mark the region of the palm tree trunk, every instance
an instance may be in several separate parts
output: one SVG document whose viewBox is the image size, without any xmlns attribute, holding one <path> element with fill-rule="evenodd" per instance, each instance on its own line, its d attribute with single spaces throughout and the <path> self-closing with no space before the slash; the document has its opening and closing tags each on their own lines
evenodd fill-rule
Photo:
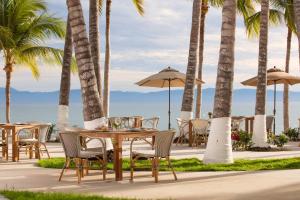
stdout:
<svg viewBox="0 0 300 200">
<path fill-rule="evenodd" d="M 97 85 L 97 81 L 91 55 L 90 49 L 90 45 L 88 40 L 82 8 L 80 0 L 67 0 L 67 4 L 69 13 L 73 42 L 75 51 L 75 55 L 78 67 L 79 78 L 80 80 L 82 97 L 83 103 L 83 107 L 84 125 L 86 129 L 92 130 L 107 124 L 106 119 L 105 121 L 103 110 L 103 106 L 100 100 L 99 93 Z M 113 149 L 111 140 L 106 140 L 107 148 L 108 150 Z M 95 146 L 99 145 L 97 143 Z"/>
<path fill-rule="evenodd" d="M 294 9 L 295 21 L 297 29 L 298 44 L 299 60 L 299 61 L 300 62 L 300 0 L 295 0 L 293 1 Z M 299 64 L 300 67 L 300 63 Z"/>
<path fill-rule="evenodd" d="M 62 130 L 67 126 L 69 117 L 69 98 L 70 90 L 71 72 L 72 52 L 72 47 L 73 49 L 72 42 L 72 35 L 69 17 L 68 18 L 67 23 L 67 27 L 65 40 L 64 53 L 62 69 L 60 86 L 59 101 L 57 120 L 57 126 L 59 130 Z"/>
<path fill-rule="evenodd" d="M 6 71 L 6 86 L 5 90 L 6 100 L 6 123 L 10 123 L 10 104 L 11 88 L 11 80 L 12 68 L 12 64 L 6 64 L 5 68 L 4 69 L 5 73 Z"/>
<path fill-rule="evenodd" d="M 284 84 L 283 104 L 283 108 L 284 112 L 283 111 L 284 126 L 284 130 L 287 130 L 289 127 L 289 86 L 288 84 Z M 289 73 L 290 55 L 291 51 L 291 47 L 292 31 L 289 27 L 288 29 L 287 42 L 286 57 L 285 72 Z"/>
<path fill-rule="evenodd" d="M 206 1 L 202 1 L 201 10 L 200 32 L 199 37 L 199 55 L 198 74 L 198 79 L 202 80 L 202 70 L 203 66 L 204 48 L 204 43 L 205 25 L 205 21 L 206 15 L 208 11 L 208 5 Z M 195 113 L 196 118 L 200 118 L 201 114 L 202 95 L 202 84 L 198 84 L 200 85 L 197 85 L 197 89 L 196 108 L 196 115 Z"/>
<path fill-rule="evenodd" d="M 211 122 L 210 136 L 209 136 L 206 150 L 203 161 L 205 163 L 233 163 L 231 140 L 231 116 L 232 92 L 233 88 L 234 66 L 234 50 L 235 40 L 236 18 L 236 0 L 225 0 L 224 3 L 222 13 L 221 45 L 220 46 L 218 68 L 216 87 L 214 102 L 213 118 Z"/>
<path fill-rule="evenodd" d="M 269 9 L 269 0 L 261 0 L 261 11 L 260 26 L 259 45 L 259 49 L 258 72 L 258 80 L 256 94 L 256 102 L 253 135 L 252 139 L 255 147 L 263 147 L 270 146 L 267 144 L 266 121 L 265 108 L 266 98 L 267 76 L 267 65 L 268 43 L 268 31 Z"/>
<path fill-rule="evenodd" d="M 110 94 L 110 53 L 111 55 L 110 48 L 110 19 L 111 5 L 112 1 L 111 0 L 107 0 L 106 3 L 106 30 L 105 35 L 106 39 L 105 58 L 105 62 L 104 81 L 104 101 L 103 99 L 104 113 L 107 118 L 109 116 L 109 112 Z"/>
<path fill-rule="evenodd" d="M 196 71 L 198 63 L 199 37 L 200 27 L 201 9 L 202 1 L 200 0 L 194 0 L 193 4 L 192 19 L 192 24 L 190 38 L 190 42 L 189 53 L 187 69 L 186 74 L 186 79 L 181 109 L 181 114 L 180 118 L 187 120 L 191 119 L 193 115 L 193 110 L 194 92 L 196 73 Z"/>
<path fill-rule="evenodd" d="M 93 61 L 96 76 L 97 80 L 97 84 L 101 102 L 102 100 L 102 91 L 100 63 L 100 46 L 99 27 L 99 0 L 90 0 L 89 23 L 89 36 L 91 47 L 91 53 Z"/>
</svg>

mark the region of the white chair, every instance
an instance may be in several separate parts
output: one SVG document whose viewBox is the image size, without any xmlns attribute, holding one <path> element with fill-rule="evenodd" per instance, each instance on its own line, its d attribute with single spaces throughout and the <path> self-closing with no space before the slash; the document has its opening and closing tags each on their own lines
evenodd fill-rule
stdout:
<svg viewBox="0 0 300 200">
<path fill-rule="evenodd" d="M 40 124 L 39 127 L 40 127 L 39 136 L 38 143 L 39 141 L 39 150 L 42 156 L 44 154 L 41 152 L 46 152 L 46 153 L 49 159 L 50 157 L 46 144 L 49 133 L 50 134 L 49 130 L 50 131 L 51 124 L 49 123 L 45 123 L 47 124 Z"/>
<path fill-rule="evenodd" d="M 188 139 L 189 129 L 189 122 L 188 120 L 184 120 L 179 118 L 175 119 L 177 120 L 178 130 L 179 128 L 179 134 L 176 140 L 176 145 L 181 144 L 183 144 L 185 141 L 187 137 Z"/>
</svg>

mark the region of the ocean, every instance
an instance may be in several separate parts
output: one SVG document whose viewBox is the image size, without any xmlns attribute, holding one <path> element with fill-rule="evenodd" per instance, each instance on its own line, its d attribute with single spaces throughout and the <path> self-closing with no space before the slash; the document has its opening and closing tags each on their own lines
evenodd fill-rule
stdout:
<svg viewBox="0 0 300 200">
<path fill-rule="evenodd" d="M 158 125 L 160 130 L 167 129 L 168 119 L 167 111 L 168 107 L 167 101 L 163 102 L 129 101 L 123 102 L 117 101 L 119 102 L 111 102 L 110 109 L 110 116 L 134 116 L 138 115 L 146 118 L 156 116 L 161 117 Z M 11 109 L 11 122 L 38 121 L 56 123 L 57 109 L 57 105 L 49 103 L 43 104 L 19 104 L 12 104 Z M 232 111 L 232 116 L 254 116 L 255 103 L 243 102 L 233 102 Z M 72 125 L 83 126 L 82 107 L 81 103 L 71 103 L 70 108 L 70 124 Z M 300 102 L 290 102 L 290 125 L 292 128 L 299 127 L 298 118 L 300 118 Z M 172 128 L 177 128 L 176 118 L 179 117 L 181 104 L 180 101 L 176 101 L 171 104 L 171 120 Z M 283 129 L 282 102 L 277 102 L 276 129 L 276 134 L 280 133 Z M 208 118 L 208 112 L 212 112 L 213 102 L 204 102 L 202 108 L 202 118 Z M 267 114 L 270 115 L 273 111 L 273 103 L 268 101 L 267 108 Z M 2 111 L 0 117 L 0 122 L 5 122 L 5 110 L 2 104 L 0 108 Z"/>
</svg>

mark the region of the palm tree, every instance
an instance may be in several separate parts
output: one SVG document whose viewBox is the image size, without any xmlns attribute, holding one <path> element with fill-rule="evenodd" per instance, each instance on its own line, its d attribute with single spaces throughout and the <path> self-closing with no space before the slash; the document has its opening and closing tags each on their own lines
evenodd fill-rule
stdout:
<svg viewBox="0 0 300 200">
<path fill-rule="evenodd" d="M 71 28 L 72 36 L 79 76 L 81 86 L 81 90 L 83 103 L 83 109 L 84 125 L 86 129 L 92 130 L 105 125 L 106 121 L 103 117 L 104 117 L 103 106 L 100 98 L 97 84 L 97 80 L 92 59 L 89 42 L 86 30 L 81 3 L 80 0 L 67 0 L 68 11 Z M 106 140 L 107 150 L 113 149 L 111 140 Z"/>
<path fill-rule="evenodd" d="M 106 21 L 105 40 L 106 42 L 105 53 L 104 80 L 104 91 L 103 95 L 104 97 L 103 99 L 104 113 L 107 118 L 109 115 L 109 111 L 110 93 L 110 75 L 109 77 L 110 71 L 110 53 L 111 55 L 110 48 L 110 19 L 111 5 L 112 1 L 110 0 L 106 0 Z"/>
<path fill-rule="evenodd" d="M 10 86 L 12 73 L 16 65 L 19 65 L 30 69 L 35 78 L 39 77 L 38 61 L 41 60 L 48 63 L 53 63 L 54 60 L 57 63 L 61 63 L 63 51 L 59 49 L 53 48 L 45 45 L 45 41 L 52 37 L 63 38 L 65 35 L 65 24 L 61 19 L 50 16 L 47 12 L 47 7 L 44 1 L 38 0 L 0 0 L 0 49 L 3 53 L 5 62 L 4 70 L 6 74 L 6 122 L 10 124 Z"/>
<path fill-rule="evenodd" d="M 58 112 L 57 121 L 57 126 L 59 130 L 62 130 L 68 124 L 69 112 L 69 101 L 70 87 L 71 75 L 72 55 L 72 47 L 73 49 L 72 40 L 72 35 L 69 17 L 68 17 L 67 21 L 67 25 L 64 50 L 64 54 L 62 68 L 60 87 L 59 100 Z"/>
<path fill-rule="evenodd" d="M 286 53 L 285 70 L 288 74 L 289 70 L 290 56 L 291 46 L 292 32 L 296 32 L 295 22 L 294 19 L 294 15 L 293 0 L 272 0 L 271 3 L 273 9 L 270 9 L 270 15 L 269 17 L 270 25 L 279 25 L 283 18 L 287 28 L 287 46 Z M 283 105 L 283 114 L 284 128 L 285 130 L 289 128 L 289 87 L 286 83 L 284 86 Z M 259 31 L 259 24 L 261 12 L 258 12 L 249 18 L 248 23 L 248 32 L 250 36 L 255 35 L 257 35 Z"/>
<path fill-rule="evenodd" d="M 294 9 L 295 21 L 297 29 L 298 44 L 299 54 L 299 63 L 300 61 L 300 0 L 294 0 L 293 5 L 294 5 Z"/>
<path fill-rule="evenodd" d="M 205 28 L 205 24 L 206 16 L 208 12 L 210 6 L 218 8 L 222 7 L 224 3 L 224 0 L 202 0 L 201 11 L 201 18 L 199 40 L 199 54 L 198 75 L 198 79 L 202 80 L 202 72 L 204 52 L 204 42 Z M 237 9 L 238 13 L 242 15 L 244 19 L 244 21 L 251 15 L 255 12 L 255 9 L 252 1 L 250 0 L 237 0 Z M 202 86 L 200 83 L 197 87 L 196 109 L 195 117 L 200 119 L 201 108 L 202 90 Z"/>
<path fill-rule="evenodd" d="M 214 102 L 213 118 L 211 122 L 211 129 L 206 150 L 203 161 L 205 163 L 232 163 L 233 161 L 232 155 L 231 136 L 231 115 L 232 93 L 233 87 L 234 65 L 234 51 L 235 39 L 236 17 L 236 0 L 225 0 L 222 11 L 222 18 L 221 41 L 219 56 L 218 69 L 215 95 Z"/>
<path fill-rule="evenodd" d="M 194 84 L 196 76 L 196 70 L 198 63 L 199 41 L 200 23 L 201 13 L 201 9 L 202 1 L 200 0 L 195 0 L 193 1 L 192 22 L 190 38 L 190 45 L 189 52 L 187 69 L 186 74 L 186 79 L 181 109 L 181 114 L 180 118 L 185 119 L 183 120 L 188 120 L 192 118 L 193 103 L 194 95 L 194 88 L 195 84 Z"/>
<path fill-rule="evenodd" d="M 285 70 L 288 74 L 289 72 L 290 54 L 291 50 L 291 46 L 292 32 L 296 32 L 294 17 L 293 4 L 293 0 L 272 0 L 271 3 L 272 7 L 269 12 L 269 25 L 279 25 L 283 20 L 287 28 L 287 47 L 286 51 Z M 250 37 L 259 35 L 260 25 L 260 21 L 261 11 L 260 11 L 249 17 L 247 21 L 247 32 Z M 288 84 L 284 84 L 283 105 L 283 112 L 284 130 L 289 129 L 289 88 Z"/>
<path fill-rule="evenodd" d="M 100 46 L 99 27 L 99 16 L 100 10 L 102 7 L 103 0 L 90 0 L 89 4 L 90 8 L 89 13 L 89 38 L 91 46 L 91 53 L 93 61 L 96 76 L 97 80 L 97 84 L 101 102 L 102 100 L 102 86 L 101 77 L 100 58 Z"/>
<path fill-rule="evenodd" d="M 109 116 L 109 112 L 110 92 L 110 87 L 109 89 L 110 81 L 110 75 L 109 77 L 110 71 L 110 57 L 111 53 L 110 48 L 110 18 L 111 6 L 112 0 L 106 0 L 106 26 L 105 37 L 106 43 L 105 52 L 104 81 L 104 82 L 103 103 L 105 116 L 107 117 Z M 132 0 L 134 5 L 136 8 L 139 14 L 142 15 L 144 14 L 144 10 L 143 5 L 144 0 Z"/>
<path fill-rule="evenodd" d="M 256 94 L 256 99 L 255 114 L 253 134 L 252 139 L 255 147 L 264 147 L 268 146 L 267 141 L 266 127 L 266 123 L 265 106 L 266 100 L 267 72 L 267 66 L 268 44 L 268 34 L 269 12 L 269 0 L 261 0 L 260 28 L 259 41 L 259 47 L 258 70 L 258 80 Z"/>
</svg>

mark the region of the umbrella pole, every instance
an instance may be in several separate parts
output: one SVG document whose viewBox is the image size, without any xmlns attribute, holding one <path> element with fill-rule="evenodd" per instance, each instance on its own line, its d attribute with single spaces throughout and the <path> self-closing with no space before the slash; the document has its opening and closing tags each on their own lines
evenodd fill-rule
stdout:
<svg viewBox="0 0 300 200">
<path fill-rule="evenodd" d="M 171 96 L 170 92 L 171 94 L 170 84 L 171 80 L 169 79 L 168 78 L 169 86 L 169 104 L 168 119 L 168 128 L 170 131 L 171 127 L 170 119 L 171 117 L 170 104 L 171 100 Z"/>
<path fill-rule="evenodd" d="M 276 89 L 276 81 L 274 81 L 274 103 L 273 112 L 274 118 L 273 129 L 273 133 L 276 134 L 276 92 L 277 94 Z"/>
</svg>

